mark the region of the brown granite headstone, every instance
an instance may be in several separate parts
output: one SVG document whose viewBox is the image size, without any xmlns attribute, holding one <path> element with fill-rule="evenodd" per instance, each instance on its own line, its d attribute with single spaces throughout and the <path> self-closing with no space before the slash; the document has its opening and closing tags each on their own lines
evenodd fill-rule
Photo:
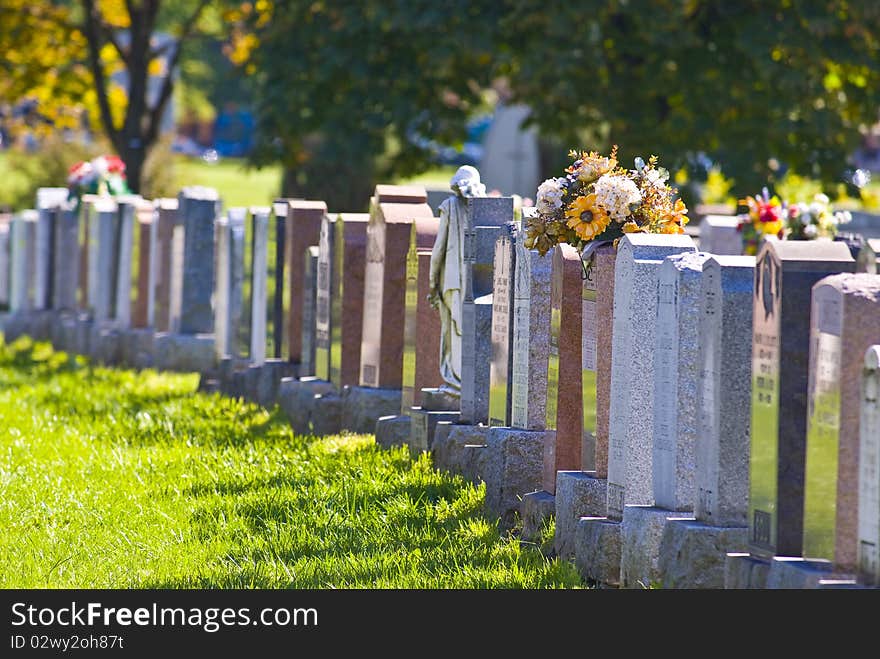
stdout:
<svg viewBox="0 0 880 659">
<path fill-rule="evenodd" d="M 158 209 L 155 246 L 156 250 L 155 264 L 156 268 L 154 280 L 155 289 L 154 326 L 157 332 L 166 332 L 171 330 L 171 291 L 172 249 L 174 230 L 180 223 L 178 216 L 179 201 L 175 198 L 164 198 L 155 200 Z"/>
<path fill-rule="evenodd" d="M 289 305 L 287 330 L 288 336 L 289 361 L 299 363 L 302 356 L 302 336 L 305 292 L 303 282 L 305 267 L 306 251 L 309 247 L 318 245 L 320 232 L 321 220 L 328 211 L 324 201 L 290 200 L 285 230 L 285 259 L 289 277 L 289 290 L 288 295 Z"/>
<path fill-rule="evenodd" d="M 433 214 L 427 203 L 407 203 L 382 201 L 388 198 L 402 198 L 391 195 L 395 186 L 378 186 L 372 205 L 367 231 L 367 246 L 364 291 L 364 308 L 371 310 L 363 315 L 360 385 L 368 387 L 398 389 L 402 387 L 403 347 L 403 335 L 405 315 L 406 273 L 406 254 L 410 244 L 411 226 L 414 221 L 435 222 Z M 428 250 L 432 244 L 418 245 Z M 425 241 L 430 234 L 424 233 Z"/>
<path fill-rule="evenodd" d="M 331 279 L 331 315 L 330 380 L 340 391 L 343 386 L 357 385 L 359 380 L 362 328 L 363 324 L 364 282 L 368 214 L 340 213 L 334 225 L 335 236 L 333 242 L 334 256 Z"/>
<path fill-rule="evenodd" d="M 581 339 L 582 323 L 582 282 L 583 268 L 579 251 L 566 244 L 561 244 L 553 250 L 551 294 L 551 325 L 547 399 L 547 428 L 556 432 L 548 432 L 545 437 L 543 486 L 545 491 L 555 495 L 556 475 L 558 471 L 579 471 L 581 466 L 582 428 L 583 421 L 582 392 L 582 343 Z"/>
<path fill-rule="evenodd" d="M 831 559 L 841 570 L 854 571 L 857 567 L 859 502 L 858 497 L 861 382 L 865 351 L 880 340 L 880 274 L 839 274 L 824 278 L 813 287 L 812 294 L 805 487 L 804 496 L 804 557 Z"/>
<path fill-rule="evenodd" d="M 401 415 L 409 415 L 411 406 L 421 406 L 422 388 L 437 387 L 442 383 L 439 368 L 440 325 L 439 312 L 428 304 L 431 250 L 419 246 L 434 242 L 439 223 L 436 217 L 433 221 L 419 220 L 412 224 L 409 249 L 407 253 L 403 367 L 402 380 Z"/>
<path fill-rule="evenodd" d="M 613 343 L 612 337 L 615 265 L 617 253 L 616 248 L 609 245 L 598 248 L 594 253 L 594 265 L 596 272 L 596 314 L 597 318 L 596 355 L 596 424 L 595 447 L 595 470 L 597 478 L 607 479 L 608 471 L 609 423 L 611 390 L 611 371 Z"/>
<path fill-rule="evenodd" d="M 154 219 L 156 215 L 156 211 L 152 202 L 143 202 L 138 204 L 136 212 L 136 237 L 138 248 L 138 261 L 137 284 L 135 301 L 132 311 L 132 326 L 136 328 L 145 328 L 150 326 L 152 321 L 151 314 L 153 310 L 153 296 L 155 289 L 153 282 L 153 262 L 155 255 L 155 230 Z"/>
</svg>

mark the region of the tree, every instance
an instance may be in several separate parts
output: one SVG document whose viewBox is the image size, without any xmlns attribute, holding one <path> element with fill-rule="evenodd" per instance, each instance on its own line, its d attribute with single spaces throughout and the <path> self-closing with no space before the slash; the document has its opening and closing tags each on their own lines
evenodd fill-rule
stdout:
<svg viewBox="0 0 880 659">
<path fill-rule="evenodd" d="M 0 98 L 12 103 L 29 97 L 39 103 L 39 115 L 48 126 L 69 127 L 83 107 L 94 107 L 102 131 L 126 164 L 129 185 L 134 192 L 140 190 L 144 163 L 149 150 L 158 140 L 161 121 L 175 87 L 175 75 L 185 42 L 198 33 L 211 0 L 86 0 L 33 3 L 26 0 L 4 0 L 0 14 L 0 46 L 6 54 L 2 62 L 4 78 L 0 85 Z M 161 76 L 158 94 L 151 101 L 147 82 L 151 74 Z M 125 73 L 124 89 L 113 79 L 123 69 Z M 173 35 L 170 40 L 161 41 L 156 38 L 159 30 Z"/>
<path fill-rule="evenodd" d="M 559 3 L 553 11 L 538 11 L 523 2 L 506 17 L 501 27 L 518 46 L 501 65 L 518 97 L 533 107 L 533 118 L 543 132 L 558 136 L 573 146 L 608 146 L 617 142 L 627 162 L 635 155 L 657 153 L 668 166 L 692 166 L 711 159 L 736 179 L 737 189 L 743 194 L 775 180 L 787 168 L 829 182 L 840 182 L 848 157 L 861 140 L 861 132 L 877 121 L 880 104 L 880 39 L 880 5 L 873 0 L 688 0 L 661 0 L 649 3 L 593 0 L 577 3 Z"/>
<path fill-rule="evenodd" d="M 496 25 L 502 14 L 503 2 L 456 0 L 440 3 L 423 0 L 366 0 L 356 3 L 337 0 L 315 3 L 280 0 L 273 8 L 235 16 L 241 27 L 232 56 L 254 71 L 258 144 L 254 159 L 257 164 L 281 160 L 285 169 L 283 194 L 325 199 L 332 208 L 355 210 L 363 206 L 376 182 L 419 171 L 430 164 L 430 150 L 425 139 L 451 144 L 463 142 L 466 119 L 483 100 L 482 93 L 490 81 L 492 59 L 498 47 Z"/>
</svg>

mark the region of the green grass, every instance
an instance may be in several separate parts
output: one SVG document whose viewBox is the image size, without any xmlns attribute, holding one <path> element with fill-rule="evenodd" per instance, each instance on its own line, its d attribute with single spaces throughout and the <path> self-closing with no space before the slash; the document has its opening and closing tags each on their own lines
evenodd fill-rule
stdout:
<svg viewBox="0 0 880 659">
<path fill-rule="evenodd" d="M 280 195 L 282 170 L 279 165 L 258 169 L 246 167 L 244 160 L 228 158 L 219 160 L 216 164 L 208 164 L 200 159 L 175 156 L 175 177 L 180 187 L 191 185 L 202 185 L 217 188 L 225 208 L 241 206 L 270 206 L 273 200 Z"/>
<path fill-rule="evenodd" d="M 216 395 L 196 394 L 197 376 L 99 369 L 23 337 L 10 346 L 0 346 L 0 529 L 0 587 L 158 588 L 263 587 L 544 588 L 582 585 L 572 565 L 546 558 L 537 545 L 520 544 L 514 536 L 503 536 L 481 512 L 484 490 L 434 470 L 426 454 L 414 460 L 405 450 L 378 450 L 371 436 L 295 437 L 277 409 L 271 412 Z"/>
</svg>

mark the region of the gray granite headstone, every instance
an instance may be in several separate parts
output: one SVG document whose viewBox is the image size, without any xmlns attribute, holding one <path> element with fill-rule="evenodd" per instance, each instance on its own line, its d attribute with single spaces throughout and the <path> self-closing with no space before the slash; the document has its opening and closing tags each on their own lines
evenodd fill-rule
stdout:
<svg viewBox="0 0 880 659">
<path fill-rule="evenodd" d="M 266 353 L 267 329 L 266 325 L 267 311 L 268 238 L 270 209 L 263 207 L 255 207 L 251 209 L 252 219 L 252 243 L 251 304 L 250 343 L 249 354 L 251 363 L 258 365 L 265 363 Z"/>
<path fill-rule="evenodd" d="M 214 322 L 211 300 L 214 287 L 214 234 L 215 220 L 220 210 L 220 203 L 217 191 L 211 188 L 197 187 L 183 188 L 180 195 L 184 232 L 183 259 L 183 274 L 181 290 L 180 322 L 179 331 L 185 334 L 212 333 Z"/>
<path fill-rule="evenodd" d="M 72 311 L 77 308 L 77 294 L 79 279 L 79 212 L 75 202 L 69 202 L 63 206 L 55 224 L 55 259 L 54 263 L 53 308 L 57 310 Z"/>
<path fill-rule="evenodd" d="M 699 247 L 702 252 L 711 253 L 717 255 L 742 255 L 743 248 L 742 233 L 737 229 L 741 218 L 734 216 L 706 215 L 700 223 L 699 228 Z"/>
<path fill-rule="evenodd" d="M 653 462 L 654 506 L 674 511 L 692 511 L 694 506 L 694 492 L 695 448 L 698 432 L 698 412 L 697 407 L 699 368 L 699 318 L 702 268 L 709 255 L 701 252 L 668 256 L 660 267 L 654 375 L 654 439 Z"/>
<path fill-rule="evenodd" d="M 9 275 L 11 266 L 10 259 L 11 235 L 11 215 L 3 214 L 0 218 L 0 309 L 7 309 L 9 304 Z"/>
<path fill-rule="evenodd" d="M 280 358 L 287 354 L 287 343 L 285 339 L 287 332 L 285 321 L 289 312 L 289 303 L 284 296 L 285 284 L 291 275 L 285 270 L 288 266 L 285 259 L 286 249 L 286 228 L 290 206 L 289 199 L 281 199 L 273 200 L 273 221 L 275 232 L 274 289 L 272 295 L 272 308 L 271 312 L 272 330 L 272 354 L 274 358 Z"/>
<path fill-rule="evenodd" d="M 113 302 L 113 317 L 119 327 L 126 328 L 130 326 L 131 317 L 132 262 L 133 258 L 134 232 L 137 206 L 144 201 L 139 195 L 125 195 L 117 198 L 118 204 L 118 215 L 114 255 Z"/>
<path fill-rule="evenodd" d="M 653 438 L 654 357 L 659 269 L 663 259 L 674 254 L 696 251 L 692 238 L 685 235 L 627 234 L 619 240 L 615 271 L 613 325 L 613 340 L 609 442 L 608 487 L 608 518 L 622 520 L 624 504 L 651 505 L 653 501 Z"/>
<path fill-rule="evenodd" d="M 330 214 L 326 214 L 322 220 L 319 239 L 316 279 L 315 304 L 315 365 L 314 372 L 315 376 L 324 381 L 330 381 L 331 323 L 331 286 L 333 273 L 335 225 L 336 218 Z"/>
<path fill-rule="evenodd" d="M 880 585 L 880 345 L 874 345 L 866 351 L 864 359 L 864 369 L 861 381 L 861 402 L 860 425 L 858 525 L 858 561 L 860 578 L 868 585 Z"/>
<path fill-rule="evenodd" d="M 818 280 L 830 274 L 854 271 L 855 263 L 846 244 L 838 242 L 816 240 L 812 241 L 767 241 L 759 252 L 756 263 L 753 305 L 752 383 L 749 515 L 749 545 L 751 553 L 760 556 L 800 556 L 802 552 L 806 431 L 810 320 L 810 303 L 812 287 Z"/>
<path fill-rule="evenodd" d="M 15 216 L 12 222 L 11 235 L 10 312 L 27 311 L 34 309 L 31 295 L 34 248 L 38 216 L 36 211 L 26 210 Z"/>
<path fill-rule="evenodd" d="M 698 438 L 696 444 L 696 495 L 694 512 L 697 520 L 715 526 L 746 526 L 749 473 L 749 422 L 751 399 L 752 296 L 755 264 L 754 256 L 714 256 L 703 264 L 699 354 L 700 373 Z"/>
<path fill-rule="evenodd" d="M 112 315 L 115 289 L 114 285 L 113 270 L 118 231 L 118 206 L 112 198 L 97 198 L 93 205 L 93 213 L 89 225 L 88 293 L 87 300 L 87 307 L 95 321 L 105 321 L 111 319 Z"/>
<path fill-rule="evenodd" d="M 160 198 L 155 201 L 157 210 L 156 225 L 154 286 L 154 325 L 157 331 L 162 332 L 170 331 L 173 312 L 172 305 L 172 281 L 179 280 L 180 273 L 175 271 L 175 262 L 172 255 L 173 250 L 175 230 L 180 223 L 179 208 L 179 200 L 172 198 Z"/>
<path fill-rule="evenodd" d="M 69 193 L 68 189 L 59 187 L 53 188 L 42 187 L 37 190 L 36 198 L 38 215 L 38 222 L 36 228 L 36 240 L 34 254 L 35 259 L 33 288 L 35 309 L 47 309 L 52 306 L 53 298 L 54 277 L 53 272 L 56 233 L 54 229 L 60 213 L 61 206 L 67 202 Z"/>
<path fill-rule="evenodd" d="M 464 237 L 465 290 L 462 307 L 461 423 L 476 425 L 488 422 L 489 367 L 491 359 L 492 293 L 495 242 L 503 231 L 502 227 L 513 219 L 513 197 L 477 197 L 468 199 L 468 224 Z"/>
<path fill-rule="evenodd" d="M 318 268 L 319 250 L 318 246 L 311 246 L 306 249 L 307 254 L 304 263 L 303 288 L 302 339 L 302 349 L 299 376 L 301 377 L 314 375 L 315 358 L 316 302 L 317 268 Z"/>
<path fill-rule="evenodd" d="M 236 357 L 240 354 L 237 332 L 241 322 L 243 287 L 244 253 L 244 225 L 247 212 L 245 208 L 238 207 L 229 209 L 225 217 L 221 216 L 216 219 L 217 260 L 216 267 L 217 282 L 215 298 L 215 348 L 220 359 L 228 356 Z"/>
<path fill-rule="evenodd" d="M 546 422 L 547 372 L 548 368 L 551 300 L 552 260 L 549 256 L 541 257 L 536 250 L 529 250 L 524 246 L 525 232 L 518 232 L 516 239 L 517 253 L 515 267 L 512 371 L 511 384 L 511 427 L 529 430 L 544 430 Z"/>
<path fill-rule="evenodd" d="M 511 395 L 510 379 L 512 374 L 512 342 L 515 257 L 516 226 L 511 222 L 498 239 L 495 248 L 491 346 L 489 408 L 489 426 L 506 426 L 510 425 Z"/>
</svg>

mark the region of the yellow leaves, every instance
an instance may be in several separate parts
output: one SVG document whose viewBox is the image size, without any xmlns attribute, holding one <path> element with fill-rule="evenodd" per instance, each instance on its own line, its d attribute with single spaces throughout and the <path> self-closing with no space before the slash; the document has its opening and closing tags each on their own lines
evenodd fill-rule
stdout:
<svg viewBox="0 0 880 659">
<path fill-rule="evenodd" d="M 149 62 L 148 69 L 148 75 L 153 76 L 160 76 L 164 77 L 166 75 L 167 67 L 165 60 L 160 58 L 154 58 Z"/>
<path fill-rule="evenodd" d="M 227 55 L 232 63 L 240 66 L 246 63 L 250 59 L 250 55 L 259 44 L 259 40 L 255 34 L 237 31 L 232 33 L 229 46 L 226 50 Z"/>
<path fill-rule="evenodd" d="M 124 0 L 98 0 L 97 6 L 100 14 L 104 21 L 109 25 L 116 28 L 128 28 L 130 25 L 130 17 Z"/>
</svg>

